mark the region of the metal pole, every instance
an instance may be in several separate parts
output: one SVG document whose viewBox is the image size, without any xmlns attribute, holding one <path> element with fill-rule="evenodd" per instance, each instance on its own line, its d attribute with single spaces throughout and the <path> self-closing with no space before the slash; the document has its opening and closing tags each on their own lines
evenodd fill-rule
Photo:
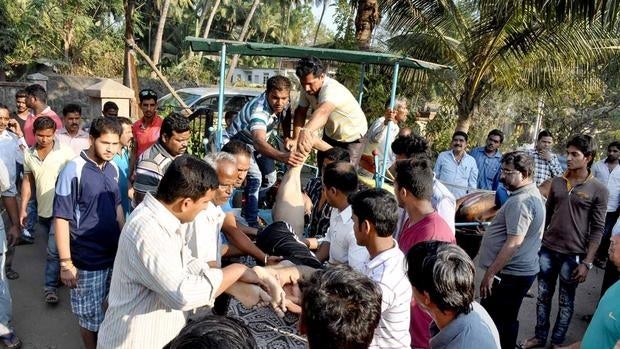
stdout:
<svg viewBox="0 0 620 349">
<path fill-rule="evenodd" d="M 362 104 L 363 92 L 364 83 L 365 75 L 365 69 L 366 65 L 365 63 L 361 64 L 360 80 L 358 92 L 358 104 L 360 105 Z"/>
<path fill-rule="evenodd" d="M 223 134 L 222 126 L 224 103 L 224 94 L 226 74 L 226 44 L 222 44 L 220 55 L 220 75 L 219 88 L 218 109 L 218 113 L 216 135 L 216 147 L 217 151 L 220 151 L 222 146 L 222 132 Z"/>
<path fill-rule="evenodd" d="M 384 183 L 387 163 L 388 154 L 388 150 L 390 146 L 389 142 L 390 138 L 390 134 L 392 122 L 389 122 L 387 126 L 386 136 L 384 146 L 382 165 L 380 169 L 380 173 L 379 184 L 378 188 L 381 188 Z M 394 68 L 392 84 L 390 100 L 390 109 L 394 109 L 396 94 L 397 85 L 399 70 L 399 64 L 397 61 L 394 65 Z"/>
</svg>

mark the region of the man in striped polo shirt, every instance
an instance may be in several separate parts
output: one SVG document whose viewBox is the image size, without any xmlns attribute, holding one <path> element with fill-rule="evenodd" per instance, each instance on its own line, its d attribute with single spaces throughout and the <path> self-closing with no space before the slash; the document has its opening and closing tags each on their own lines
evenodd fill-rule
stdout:
<svg viewBox="0 0 620 349">
<path fill-rule="evenodd" d="M 267 142 L 271 134 L 280 124 L 289 110 L 291 83 L 289 79 L 283 76 L 277 75 L 268 79 L 266 91 L 256 97 L 246 104 L 233 121 L 229 131 L 231 139 L 236 139 L 252 146 L 254 155 L 251 159 L 251 163 L 247 178 L 245 190 L 246 197 L 245 218 L 249 226 L 258 227 L 258 197 L 264 173 L 267 183 L 266 188 L 271 186 L 277 181 L 273 161 L 276 160 L 291 166 L 300 166 L 304 160 L 303 156 L 296 152 L 280 151 Z"/>
</svg>

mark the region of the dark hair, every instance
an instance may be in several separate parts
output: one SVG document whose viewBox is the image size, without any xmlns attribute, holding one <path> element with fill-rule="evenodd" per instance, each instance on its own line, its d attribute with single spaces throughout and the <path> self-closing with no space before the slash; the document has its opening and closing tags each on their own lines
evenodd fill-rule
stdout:
<svg viewBox="0 0 620 349">
<path fill-rule="evenodd" d="M 62 112 L 63 112 L 63 116 L 67 116 L 67 114 L 72 113 L 77 113 L 81 115 L 81 112 L 82 110 L 80 105 L 72 103 L 65 105 Z"/>
<path fill-rule="evenodd" d="M 579 134 L 572 137 L 567 143 L 567 147 L 572 146 L 576 148 L 587 157 L 588 156 L 592 156 L 586 167 L 590 168 L 596 156 L 597 146 L 596 142 L 592 136 Z"/>
<path fill-rule="evenodd" d="M 528 178 L 532 176 L 535 169 L 535 165 L 534 160 L 528 153 L 521 151 L 514 151 L 505 154 L 502 156 L 501 161 L 502 164 L 512 164 L 515 170 L 520 171 L 524 178 Z"/>
<path fill-rule="evenodd" d="M 323 170 L 322 183 L 325 188 L 334 188 L 340 191 L 346 195 L 348 195 L 354 192 L 358 189 L 358 180 L 357 173 L 354 166 L 348 162 L 338 161 L 326 165 Z"/>
<path fill-rule="evenodd" d="M 140 103 L 141 103 L 146 100 L 150 100 L 151 99 L 157 102 L 158 97 L 157 93 L 154 90 L 150 89 L 144 89 L 139 92 L 139 97 Z"/>
<path fill-rule="evenodd" d="M 267 80 L 266 88 L 266 92 L 268 93 L 274 90 L 281 91 L 290 91 L 292 87 L 290 80 L 286 77 L 280 75 L 276 75 L 274 76 L 273 76 Z"/>
<path fill-rule="evenodd" d="M 324 73 L 325 73 L 325 69 L 321 61 L 317 58 L 313 56 L 309 56 L 303 58 L 298 61 L 296 68 L 296 76 L 300 79 L 310 74 L 316 77 Z"/>
<path fill-rule="evenodd" d="M 342 148 L 338 147 L 333 147 L 324 152 L 324 159 L 330 160 L 334 162 L 339 161 L 346 162 L 350 162 L 350 155 L 347 149 Z"/>
<path fill-rule="evenodd" d="M 116 118 L 121 125 L 127 125 L 132 126 L 133 123 L 132 122 L 129 118 L 125 117 L 118 117 Z"/>
<path fill-rule="evenodd" d="M 102 134 L 115 134 L 120 136 L 122 133 L 122 127 L 119 121 L 115 118 L 97 118 L 92 121 L 91 126 L 89 131 L 89 135 L 95 139 L 99 138 Z"/>
<path fill-rule="evenodd" d="M 229 153 L 236 156 L 237 155 L 245 155 L 249 157 L 253 156 L 250 150 L 247 145 L 241 141 L 237 140 L 231 140 L 222 147 L 221 151 Z"/>
<path fill-rule="evenodd" d="M 105 102 L 102 109 L 104 111 L 112 109 L 118 111 L 119 109 L 118 105 L 114 102 L 110 101 L 106 102 Z"/>
<path fill-rule="evenodd" d="M 37 84 L 31 84 L 25 88 L 25 93 L 26 91 L 27 95 L 35 97 L 36 99 L 41 101 L 45 103 L 47 100 L 47 93 L 43 87 L 41 85 Z"/>
<path fill-rule="evenodd" d="M 413 246 L 409 251 L 406 256 L 408 267 L 407 274 L 412 286 L 416 288 L 419 293 L 427 292 L 432 302 L 443 312 L 450 310 L 458 314 L 471 312 L 471 305 L 474 300 L 475 284 L 475 267 L 469 256 L 457 245 L 439 241 L 424 241 Z"/>
<path fill-rule="evenodd" d="M 233 317 L 216 315 L 211 314 L 206 316 L 198 321 L 187 324 L 173 340 L 163 348 L 167 349 L 253 349 L 258 347 L 256 342 L 248 326 L 241 320 Z"/>
<path fill-rule="evenodd" d="M 613 141 L 607 146 L 607 150 L 609 151 L 611 147 L 615 147 L 620 150 L 620 141 Z"/>
<path fill-rule="evenodd" d="M 358 218 L 360 224 L 366 219 L 375 226 L 376 234 L 380 237 L 387 237 L 391 236 L 396 227 L 398 219 L 398 205 L 394 196 L 384 189 L 376 189 L 374 188 L 361 191 L 349 197 L 349 202 L 352 206 L 352 211 Z"/>
<path fill-rule="evenodd" d="M 396 176 L 395 180 L 398 184 L 398 186 L 404 188 L 417 198 L 430 201 L 433 193 L 433 171 L 431 161 L 426 157 L 413 157 L 415 158 L 404 160 L 400 160 L 396 162 Z"/>
<path fill-rule="evenodd" d="M 497 129 L 492 129 L 488 134 L 487 138 L 491 137 L 492 136 L 498 136 L 500 139 L 500 144 L 503 143 L 504 139 L 504 134 L 501 130 Z"/>
<path fill-rule="evenodd" d="M 192 155 L 185 154 L 175 158 L 166 171 L 159 184 L 155 197 L 159 200 L 165 203 L 171 203 L 180 198 L 189 198 L 195 201 L 204 196 L 208 190 L 214 190 L 219 184 L 217 175 L 214 169 L 205 162 Z"/>
<path fill-rule="evenodd" d="M 28 94 L 26 90 L 24 89 L 19 89 L 15 94 L 15 99 L 22 98 L 24 98 L 28 96 Z"/>
<path fill-rule="evenodd" d="M 224 114 L 224 118 L 227 119 L 229 118 L 232 119 L 238 115 L 238 111 L 228 111 Z"/>
<path fill-rule="evenodd" d="M 400 136 L 395 139 L 391 146 L 392 152 L 397 155 L 404 155 L 409 158 L 416 154 L 424 154 L 428 156 L 429 150 L 428 143 L 426 139 L 420 136 L 416 135 L 409 136 Z"/>
<path fill-rule="evenodd" d="M 552 133 L 547 130 L 544 130 L 540 131 L 537 137 L 538 142 L 539 141 L 544 137 L 549 137 L 553 138 Z"/>
<path fill-rule="evenodd" d="M 8 106 L 0 102 L 0 109 L 6 109 L 10 114 L 10 110 Z"/>
<path fill-rule="evenodd" d="M 55 121 L 50 117 L 46 116 L 40 116 L 34 120 L 33 127 L 33 132 L 35 132 L 41 130 L 46 130 L 51 129 L 55 131 L 57 126 Z"/>
<path fill-rule="evenodd" d="M 453 141 L 456 136 L 460 136 L 464 137 L 464 138 L 467 143 L 468 139 L 468 134 L 466 132 L 462 131 L 455 131 L 452 136 L 451 141 L 452 139 Z"/>
<path fill-rule="evenodd" d="M 163 135 L 169 138 L 173 136 L 173 132 L 182 133 L 190 131 L 190 122 L 188 118 L 184 116 L 179 113 L 174 112 L 170 114 L 163 120 L 160 131 L 160 140 L 163 140 Z"/>
<path fill-rule="evenodd" d="M 300 281 L 299 285 L 302 295 L 301 307 L 302 311 L 300 320 L 306 327 L 309 347 L 314 349 L 367 348 L 373 339 L 375 330 L 380 321 L 381 313 L 381 290 L 378 285 L 366 276 L 354 271 L 349 265 L 342 264 L 316 271 L 309 279 Z"/>
</svg>

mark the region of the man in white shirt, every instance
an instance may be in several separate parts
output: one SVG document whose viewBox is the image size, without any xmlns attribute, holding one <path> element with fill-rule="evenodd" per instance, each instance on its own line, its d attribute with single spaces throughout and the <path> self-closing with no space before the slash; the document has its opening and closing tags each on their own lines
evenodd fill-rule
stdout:
<svg viewBox="0 0 620 349">
<path fill-rule="evenodd" d="M 378 155 L 380 164 L 383 164 L 384 150 L 386 150 L 387 158 L 386 167 L 389 168 L 396 158 L 391 150 L 391 145 L 400 131 L 399 124 L 406 123 L 408 111 L 406 98 L 398 97 L 395 101 L 393 110 L 389 109 L 390 105 L 390 99 L 386 103 L 386 110 L 385 115 L 376 119 L 369 128 L 363 140 L 364 145 L 363 158 L 370 160 L 374 168 L 374 157 L 373 152 L 376 151 Z M 387 150 L 384 148 L 387 142 Z M 388 124 L 389 126 L 389 133 L 388 132 Z"/>
<path fill-rule="evenodd" d="M 620 168 L 619 164 L 620 154 L 620 141 L 613 141 L 607 147 L 607 157 L 598 161 L 593 164 L 591 169 L 592 175 L 598 179 L 607 187 L 609 194 L 607 205 L 607 211 L 605 221 L 604 233 L 595 258 L 594 264 L 599 267 L 604 268 L 607 260 L 610 241 L 611 231 L 619 216 L 618 210 L 620 202 Z"/>
<path fill-rule="evenodd" d="M 434 171 L 436 178 L 446 185 L 457 199 L 464 196 L 472 190 L 477 188 L 478 172 L 478 168 L 475 159 L 466 152 L 468 137 L 467 133 L 460 131 L 456 131 L 452 137 L 451 150 L 445 151 L 440 153 L 436 161 Z"/>
<path fill-rule="evenodd" d="M 294 114 L 294 129 L 293 140 L 287 140 L 287 146 L 292 146 L 296 144 L 302 154 L 308 154 L 313 147 L 321 151 L 317 156 L 317 162 L 321 168 L 322 160 L 322 151 L 329 149 L 332 145 L 347 149 L 350 153 L 351 163 L 355 165 L 359 162 L 363 146 L 361 139 L 367 132 L 368 126 L 366 118 L 358 102 L 348 89 L 337 81 L 326 76 L 326 70 L 321 61 L 315 57 L 306 57 L 299 61 L 296 68 L 296 74 L 300 80 L 302 88 L 297 109 Z M 313 135 L 318 129 L 323 129 L 323 139 L 317 141 Z M 307 113 L 310 107 L 313 111 L 306 123 Z"/>
<path fill-rule="evenodd" d="M 186 243 L 187 237 L 180 225 L 193 221 L 198 213 L 205 209 L 214 194 L 214 190 L 218 185 L 217 175 L 213 169 L 203 161 L 193 156 L 183 155 L 174 160 L 162 178 L 155 196 L 148 193 L 141 205 L 136 208 L 124 228 L 119 243 L 109 295 L 109 306 L 99 332 L 98 348 L 161 348 L 176 336 L 186 323 L 184 311 L 207 305 L 212 305 L 215 298 L 238 280 L 254 284 L 268 282 L 273 301 L 283 303 L 283 294 L 278 282 L 258 268 L 250 269 L 241 264 L 233 264 L 222 269 L 211 269 L 206 261 L 194 258 Z"/>
<path fill-rule="evenodd" d="M 76 104 L 67 104 L 63 109 L 63 123 L 64 127 L 58 129 L 56 135 L 60 142 L 70 147 L 76 156 L 80 154 L 82 150 L 87 149 L 90 147 L 89 133 L 85 131 L 81 128 L 81 107 Z"/>
<path fill-rule="evenodd" d="M 353 228 L 352 210 L 348 200 L 348 196 L 357 191 L 358 181 L 355 168 L 350 163 L 340 162 L 334 162 L 324 167 L 323 176 L 323 185 L 327 201 L 332 208 L 330 219 L 330 224 L 325 237 L 320 244 L 316 253 L 317 258 L 321 261 L 328 260 L 330 264 L 347 264 L 357 271 L 363 271 L 365 263 L 369 256 L 368 251 L 363 247 L 357 244 Z"/>
<path fill-rule="evenodd" d="M 405 256 L 392 236 L 398 218 L 397 211 L 398 205 L 393 195 L 382 189 L 368 189 L 355 194 L 350 198 L 353 216 L 355 236 L 358 244 L 365 247 L 369 253 L 370 257 L 365 266 L 363 273 L 376 282 L 382 289 L 382 308 L 381 320 L 375 331 L 370 348 L 410 348 L 411 340 L 409 329 L 410 321 L 410 305 L 412 297 L 412 289 L 406 274 Z"/>
</svg>

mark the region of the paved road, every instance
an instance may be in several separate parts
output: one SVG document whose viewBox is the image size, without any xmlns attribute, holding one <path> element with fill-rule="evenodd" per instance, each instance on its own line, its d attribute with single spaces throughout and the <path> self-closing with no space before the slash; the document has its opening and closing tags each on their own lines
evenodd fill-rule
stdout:
<svg viewBox="0 0 620 349">
<path fill-rule="evenodd" d="M 24 348 L 31 349 L 53 348 L 58 349 L 77 349 L 82 347 L 76 320 L 70 311 L 70 304 L 68 288 L 60 288 L 60 303 L 55 306 L 49 306 L 43 302 L 43 273 L 45 261 L 45 242 L 43 238 L 37 237 L 35 244 L 18 246 L 15 261 L 14 269 L 20 273 L 20 278 L 11 282 L 11 290 L 13 297 L 14 325 L 18 334 L 24 342 Z M 590 273 L 586 282 L 578 288 L 575 314 L 568 333 L 567 343 L 579 340 L 582 336 L 587 325 L 581 318 L 585 314 L 592 314 L 598 298 L 603 272 L 599 269 L 594 268 Z M 533 335 L 535 323 L 535 298 L 526 298 L 520 312 L 521 325 L 519 339 L 528 338 Z M 553 307 L 552 316 L 553 322 L 557 311 L 557 307 Z M 483 273 L 478 273 L 479 278 Z M 554 305 L 558 304 L 556 299 Z"/>
</svg>

